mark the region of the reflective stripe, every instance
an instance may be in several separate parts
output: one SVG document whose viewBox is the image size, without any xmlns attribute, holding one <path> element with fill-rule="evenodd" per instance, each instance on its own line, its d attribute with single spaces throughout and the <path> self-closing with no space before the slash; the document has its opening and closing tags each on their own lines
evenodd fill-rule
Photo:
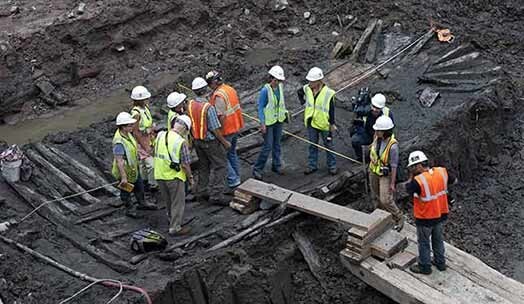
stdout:
<svg viewBox="0 0 524 304">
<path fill-rule="evenodd" d="M 230 107 L 223 113 L 227 116 L 231 116 L 229 115 L 235 114 L 236 111 L 240 109 L 240 105 L 238 104 L 233 107 L 231 107 L 227 106 Z"/>
<path fill-rule="evenodd" d="M 200 136 L 202 139 L 206 137 L 205 136 L 207 130 L 205 130 L 205 124 L 203 123 L 207 117 L 207 111 L 210 105 L 209 103 L 204 104 L 204 105 L 200 114 L 200 123 L 201 121 L 200 127 L 200 131 L 199 129 Z"/>
<path fill-rule="evenodd" d="M 136 106 L 132 108 L 132 111 L 138 112 L 140 116 L 139 129 L 140 131 L 144 131 L 151 127 L 152 127 L 152 117 L 149 109 L 147 106 L 143 108 Z"/>
</svg>

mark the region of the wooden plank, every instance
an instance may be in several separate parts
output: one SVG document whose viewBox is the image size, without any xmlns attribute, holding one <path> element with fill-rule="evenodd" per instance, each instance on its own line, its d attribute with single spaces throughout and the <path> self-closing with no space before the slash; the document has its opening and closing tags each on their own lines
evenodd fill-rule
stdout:
<svg viewBox="0 0 524 304">
<path fill-rule="evenodd" d="M 280 204 L 287 202 L 293 192 L 289 190 L 279 187 L 275 185 L 266 183 L 250 178 L 239 186 L 237 189 L 244 192 L 262 199 L 267 200 L 273 203 Z"/>
<path fill-rule="evenodd" d="M 446 255 L 446 262 L 448 267 L 467 277 L 479 285 L 492 291 L 500 296 L 509 300 L 514 303 L 524 303 L 524 284 L 505 276 L 487 265 L 479 259 L 457 248 L 445 243 Z M 416 234 L 416 227 L 406 223 L 401 233 L 406 236 L 409 240 L 416 243 L 417 239 Z"/>
<path fill-rule="evenodd" d="M 369 63 L 373 63 L 375 61 L 378 47 L 378 42 L 380 38 L 382 30 L 383 22 L 380 18 L 376 23 L 376 27 L 371 37 L 365 57 L 365 62 Z"/>
<path fill-rule="evenodd" d="M 408 244 L 407 238 L 396 231 L 391 229 L 384 233 L 376 239 L 371 243 L 371 254 L 382 259 L 386 259 L 392 256 L 400 251 L 405 248 Z"/>
<path fill-rule="evenodd" d="M 368 25 L 362 34 L 353 50 L 352 54 L 350 58 L 351 61 L 357 61 L 359 57 L 360 52 L 363 47 L 368 41 L 377 23 L 377 19 L 371 19 L 368 24 Z"/>
<path fill-rule="evenodd" d="M 100 212 L 86 217 L 81 218 L 73 223 L 76 224 L 76 225 L 92 221 L 107 216 L 111 215 L 115 212 L 122 209 L 123 208 L 113 208 L 111 207 Z"/>
<path fill-rule="evenodd" d="M 404 271 L 399 269 L 391 269 L 385 264 L 372 257 L 367 258 L 361 264 L 354 264 L 350 262 L 350 259 L 341 252 L 340 256 L 342 264 L 356 276 L 368 284 L 392 299 L 398 303 L 415 303 L 438 304 L 460 304 L 458 300 L 443 294 Z"/>
<path fill-rule="evenodd" d="M 321 200 L 299 193 L 293 193 L 287 202 L 287 207 L 288 207 L 329 220 L 353 226 L 366 231 L 374 222 L 372 217 L 365 213 Z"/>
<path fill-rule="evenodd" d="M 412 253 L 407 251 L 403 251 L 394 255 L 392 258 L 387 261 L 387 263 L 388 267 L 393 268 L 401 269 L 401 270 L 405 269 L 415 262 L 416 262 L 417 258 L 417 256 L 416 255 Z"/>
<path fill-rule="evenodd" d="M 296 242 L 299 249 L 308 265 L 310 270 L 315 278 L 322 284 L 323 282 L 321 274 L 323 268 L 319 256 L 315 250 L 312 244 L 306 236 L 301 232 L 301 231 L 297 230 L 292 233 L 292 235 Z"/>
<path fill-rule="evenodd" d="M 80 186 L 76 182 L 45 159 L 33 150 L 27 149 L 25 153 L 32 161 L 36 163 L 42 168 L 44 168 L 59 179 L 66 184 L 69 189 L 75 193 L 80 193 L 85 192 L 85 189 Z M 88 203 L 94 204 L 101 203 L 98 199 L 92 196 L 88 193 L 84 193 L 79 196 Z M 52 178 L 52 176 L 49 177 Z"/>
</svg>

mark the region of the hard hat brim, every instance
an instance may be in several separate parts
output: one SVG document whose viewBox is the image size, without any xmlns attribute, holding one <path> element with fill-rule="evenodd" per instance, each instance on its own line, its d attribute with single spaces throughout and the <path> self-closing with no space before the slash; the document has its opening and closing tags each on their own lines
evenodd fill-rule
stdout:
<svg viewBox="0 0 524 304">
<path fill-rule="evenodd" d="M 324 77 L 321 77 L 319 78 L 306 76 L 306 80 L 314 82 L 312 81 L 316 81 L 324 79 Z"/>
<path fill-rule="evenodd" d="M 131 118 L 131 119 L 123 121 L 124 122 L 117 122 L 116 124 L 117 126 L 126 125 L 133 124 L 137 122 L 137 120 L 133 118 Z"/>
<path fill-rule="evenodd" d="M 373 107 L 377 108 L 378 109 L 382 109 L 386 106 L 377 105 L 377 103 L 375 103 L 372 101 L 371 103 Z"/>
<path fill-rule="evenodd" d="M 135 96 L 131 96 L 131 99 L 137 101 L 146 100 L 144 99 L 149 99 L 151 97 L 151 93 L 149 92 L 147 92 L 144 96 L 140 97 L 140 98 Z"/>
</svg>

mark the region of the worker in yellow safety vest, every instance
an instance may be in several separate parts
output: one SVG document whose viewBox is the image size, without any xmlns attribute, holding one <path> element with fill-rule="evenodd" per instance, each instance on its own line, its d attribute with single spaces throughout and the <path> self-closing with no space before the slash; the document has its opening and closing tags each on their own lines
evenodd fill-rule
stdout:
<svg viewBox="0 0 524 304">
<path fill-rule="evenodd" d="M 194 183 L 190 165 L 191 160 L 186 138 L 191 128 L 191 119 L 186 115 L 180 115 L 174 120 L 173 127 L 170 131 L 163 131 L 158 133 L 155 141 L 154 164 L 155 169 L 154 174 L 159 186 L 161 201 L 165 203 L 170 222 L 169 229 L 169 234 L 176 236 L 187 234 L 190 230 L 188 226 L 182 227 L 182 223 L 185 206 L 185 183 L 187 179 L 191 188 Z"/>
<path fill-rule="evenodd" d="M 312 67 L 305 78 L 309 82 L 296 92 L 302 105 L 305 103 L 304 122 L 308 132 L 309 140 L 317 145 L 321 136 L 325 147 L 329 149 L 333 149 L 333 134 L 337 129 L 335 122 L 335 91 L 328 87 L 323 81 L 324 76 L 322 70 L 317 67 Z M 310 144 L 309 149 L 308 166 L 304 173 L 305 175 L 318 171 L 318 147 Z M 337 172 L 335 155 L 327 150 L 327 166 L 330 174 L 335 175 Z"/>
<path fill-rule="evenodd" d="M 281 141 L 283 130 L 283 124 L 288 121 L 288 112 L 286 108 L 284 97 L 284 88 L 283 81 L 285 81 L 284 71 L 281 66 L 276 65 L 271 68 L 268 73 L 270 75 L 268 82 L 261 88 L 257 104 L 258 108 L 258 115 L 260 122 L 260 128 L 264 141 L 262 149 L 253 168 L 253 177 L 260 180 L 262 179 L 265 165 L 271 152 L 272 152 L 272 165 L 271 170 L 278 175 L 282 175 L 281 160 Z"/>
<path fill-rule="evenodd" d="M 370 148 L 369 177 L 373 203 L 375 208 L 379 208 L 391 213 L 396 223 L 396 229 L 400 231 L 404 223 L 404 219 L 401 212 L 395 202 L 396 186 L 396 182 L 399 160 L 399 152 L 398 143 L 392 132 L 394 125 L 390 117 L 383 115 L 378 118 L 373 126 L 375 132 L 375 136 Z"/>
<path fill-rule="evenodd" d="M 126 215 L 133 217 L 137 217 L 136 210 L 137 206 L 131 203 L 130 196 L 130 192 L 134 193 L 139 209 L 156 209 L 154 205 L 150 205 L 145 202 L 143 181 L 139 171 L 138 149 L 138 145 L 132 133 L 136 121 L 128 112 L 121 112 L 116 119 L 116 124 L 118 128 L 115 133 L 112 141 L 114 158 L 112 166 L 112 173 L 115 178 L 120 181 L 119 186 L 121 190 L 120 197 L 127 207 Z"/>
<path fill-rule="evenodd" d="M 132 90 L 131 97 L 133 101 L 133 107 L 131 110 L 132 117 L 137 120 L 133 133 L 138 143 L 139 166 L 140 172 L 144 179 L 144 184 L 146 191 L 151 190 L 157 190 L 158 186 L 154 178 L 152 150 L 154 127 L 153 119 L 149 107 L 149 101 L 151 94 L 144 86 L 137 86 Z"/>
</svg>

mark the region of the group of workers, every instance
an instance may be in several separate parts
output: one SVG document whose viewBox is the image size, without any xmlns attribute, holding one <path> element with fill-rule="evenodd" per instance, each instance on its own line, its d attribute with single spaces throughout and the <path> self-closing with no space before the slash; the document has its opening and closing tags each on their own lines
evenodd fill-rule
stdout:
<svg viewBox="0 0 524 304">
<path fill-rule="evenodd" d="M 121 112 L 116 119 L 117 128 L 113 141 L 113 175 L 120 181 L 121 199 L 127 206 L 127 215 L 137 216 L 136 209 L 155 209 L 156 205 L 147 203 L 144 198 L 144 191 L 160 191 L 160 201 L 165 203 L 170 222 L 168 234 L 176 236 L 186 234 L 191 230 L 186 226 L 181 226 L 187 193 L 191 192 L 193 197 L 215 204 L 226 205 L 231 200 L 225 194 L 230 193 L 241 183 L 239 159 L 236 150 L 237 140 L 244 123 L 240 100 L 235 89 L 224 82 L 220 74 L 212 70 L 204 77 L 197 77 L 192 82 L 191 89 L 196 97 L 190 99 L 185 93 L 173 92 L 167 98 L 168 113 L 166 130 L 157 132 L 149 107 L 150 92 L 143 86 L 133 88 L 131 95 L 134 105 L 130 112 Z M 409 154 L 408 165 L 410 179 L 402 184 L 413 198 L 415 219 L 419 244 L 419 263 L 410 267 L 413 272 L 430 274 L 432 263 L 440 270 L 446 270 L 442 226 L 449 212 L 447 194 L 448 183 L 454 181 L 443 167 L 430 168 L 425 154 L 419 150 Z M 395 201 L 399 168 L 399 145 L 394 133 L 393 113 L 386 105 L 386 97 L 379 93 L 371 98 L 371 111 L 364 119 L 364 124 L 360 131 L 352 136 L 352 144 L 358 159 L 362 159 L 362 146 L 369 147 L 369 180 L 374 206 L 390 212 L 396 223 L 395 229 L 402 230 L 404 218 Z M 333 152 L 333 134 L 337 129 L 335 121 L 335 91 L 327 86 L 321 68 L 313 67 L 306 75 L 307 83 L 297 91 L 299 101 L 304 105 L 304 121 L 310 143 L 308 161 L 304 174 L 312 174 L 318 170 L 318 142 L 321 137 L 327 154 L 327 168 L 330 174 L 337 174 L 336 158 Z M 260 90 L 257 105 L 260 128 L 264 141 L 261 151 L 252 169 L 252 176 L 257 179 L 263 179 L 265 165 L 271 153 L 272 157 L 271 170 L 277 174 L 282 175 L 281 144 L 283 125 L 291 118 L 286 107 L 284 88 L 285 75 L 283 68 L 277 65 L 269 69 L 267 81 Z M 194 148 L 199 158 L 198 182 L 196 186 L 192 174 L 190 152 Z M 131 204 L 130 192 L 134 193 L 137 203 Z M 435 257 L 432 262 L 430 243 Z"/>
</svg>

